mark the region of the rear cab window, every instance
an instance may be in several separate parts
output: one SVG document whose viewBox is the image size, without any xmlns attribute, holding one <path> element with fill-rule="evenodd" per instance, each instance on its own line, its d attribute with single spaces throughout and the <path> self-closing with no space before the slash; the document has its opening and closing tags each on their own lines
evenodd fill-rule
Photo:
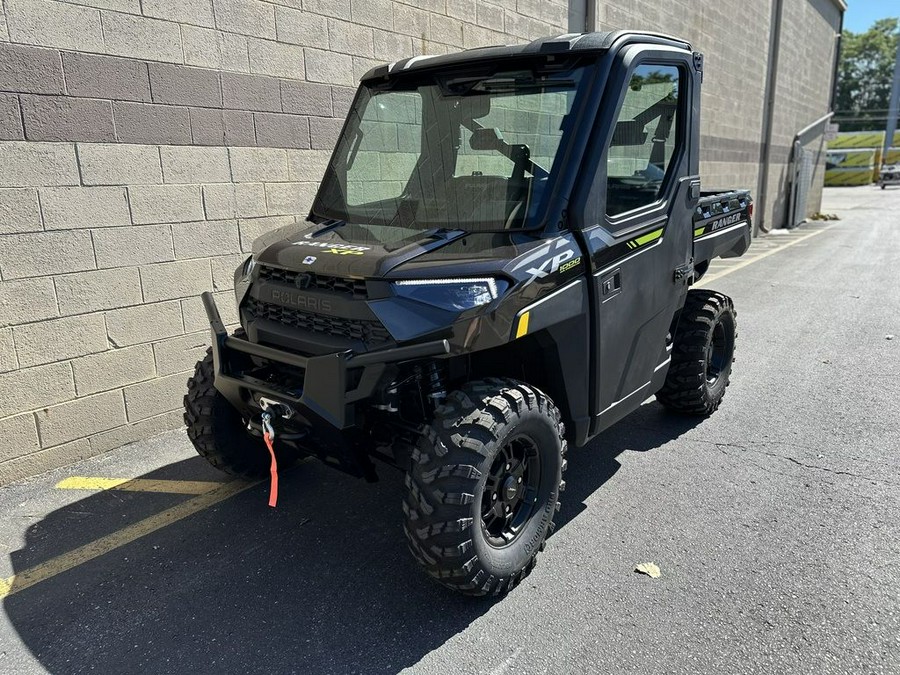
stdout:
<svg viewBox="0 0 900 675">
<path fill-rule="evenodd" d="M 654 203 L 661 197 L 669 167 L 680 140 L 678 131 L 679 101 L 681 75 L 678 66 L 645 64 L 637 67 L 630 80 L 617 120 L 607 156 L 607 215 L 616 216 Z"/>
</svg>

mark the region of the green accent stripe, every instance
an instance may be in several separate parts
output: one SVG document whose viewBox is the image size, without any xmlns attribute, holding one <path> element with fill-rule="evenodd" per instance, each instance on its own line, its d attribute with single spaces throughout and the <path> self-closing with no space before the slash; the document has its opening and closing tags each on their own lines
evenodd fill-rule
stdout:
<svg viewBox="0 0 900 675">
<path fill-rule="evenodd" d="M 655 241 L 661 237 L 664 231 L 664 228 L 660 228 L 660 229 L 653 231 L 642 236 L 630 242 L 632 244 L 636 247 L 642 246 L 648 243 Z"/>
<path fill-rule="evenodd" d="M 694 237 L 698 237 L 702 235 L 704 233 L 705 227 L 700 227 L 702 228 L 695 229 L 694 232 Z"/>
</svg>

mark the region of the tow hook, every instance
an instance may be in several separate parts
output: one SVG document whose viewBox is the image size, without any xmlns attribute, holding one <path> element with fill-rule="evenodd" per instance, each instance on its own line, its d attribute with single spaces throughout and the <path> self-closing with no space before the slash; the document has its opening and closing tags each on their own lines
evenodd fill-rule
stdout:
<svg viewBox="0 0 900 675">
<path fill-rule="evenodd" d="M 270 492 L 268 505 L 273 508 L 277 505 L 278 493 L 278 473 L 277 460 L 274 448 L 276 433 L 272 421 L 275 416 L 284 419 L 290 419 L 294 413 L 293 409 L 283 403 L 266 398 L 262 397 L 258 401 L 262 409 L 261 420 L 264 440 L 270 455 Z"/>
<path fill-rule="evenodd" d="M 260 397 L 258 401 L 264 415 L 268 413 L 271 418 L 276 417 L 284 419 L 289 419 L 293 417 L 296 411 L 285 403 L 264 397 Z"/>
</svg>

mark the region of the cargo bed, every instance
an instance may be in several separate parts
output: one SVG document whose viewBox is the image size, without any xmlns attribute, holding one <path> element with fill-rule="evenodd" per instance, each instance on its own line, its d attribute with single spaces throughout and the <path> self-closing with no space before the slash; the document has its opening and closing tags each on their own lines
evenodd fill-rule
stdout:
<svg viewBox="0 0 900 675">
<path fill-rule="evenodd" d="M 694 213 L 693 220 L 694 246 L 694 266 L 702 274 L 710 261 L 716 257 L 737 257 L 742 255 L 750 245 L 752 228 L 751 221 L 753 208 L 749 190 L 736 190 L 724 192 L 703 192 Z"/>
</svg>

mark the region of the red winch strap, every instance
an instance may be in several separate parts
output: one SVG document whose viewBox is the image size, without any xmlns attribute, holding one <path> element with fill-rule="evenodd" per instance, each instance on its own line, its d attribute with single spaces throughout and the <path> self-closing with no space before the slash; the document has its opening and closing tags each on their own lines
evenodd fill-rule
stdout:
<svg viewBox="0 0 900 675">
<path fill-rule="evenodd" d="M 276 507 L 278 496 L 278 472 L 276 454 L 275 456 L 273 439 L 267 430 L 264 434 L 264 440 L 268 449 L 271 458 L 270 471 L 270 493 L 268 505 L 271 507 Z"/>
</svg>

